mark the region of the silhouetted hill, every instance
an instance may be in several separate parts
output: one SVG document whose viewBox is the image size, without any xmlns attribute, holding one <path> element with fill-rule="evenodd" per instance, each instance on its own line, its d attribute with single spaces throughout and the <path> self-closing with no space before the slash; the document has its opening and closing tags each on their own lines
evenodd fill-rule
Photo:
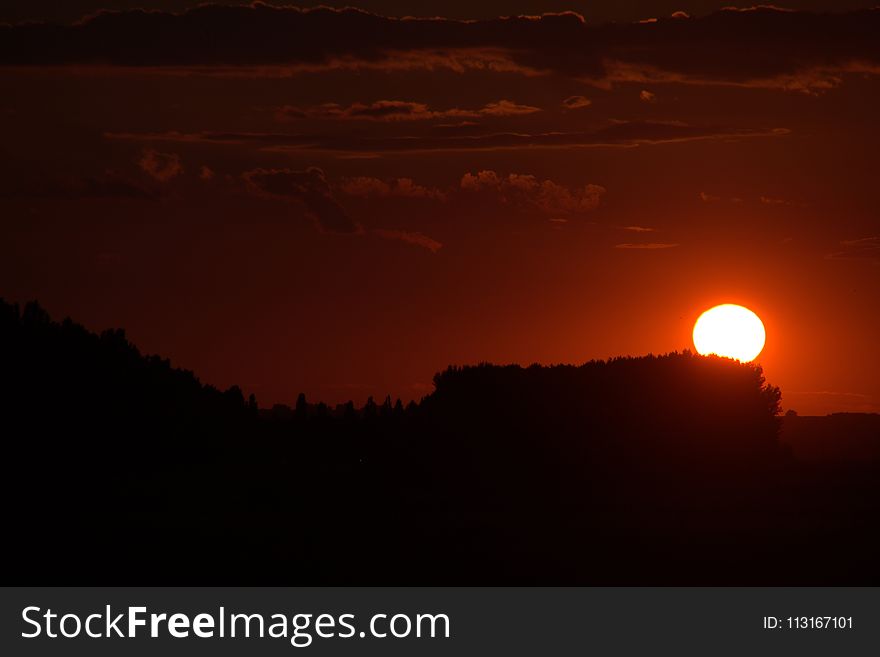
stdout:
<svg viewBox="0 0 880 657">
<path fill-rule="evenodd" d="M 838 461 L 856 464 L 880 464 L 880 414 L 856 413 L 835 413 L 825 416 L 806 416 L 788 415 L 784 419 L 783 441 L 790 446 L 796 458 L 819 463 Z"/>
<path fill-rule="evenodd" d="M 452 367 L 435 376 L 435 391 L 419 403 L 369 400 L 364 407 L 309 402 L 301 394 L 294 405 L 260 410 L 236 388 L 221 392 L 158 357 L 141 355 L 119 330 L 95 335 L 69 320 L 54 322 L 34 303 L 20 309 L 0 301 L 0 413 L 5 431 L 7 524 L 11 557 L 24 573 L 40 572 L 47 582 L 297 584 L 801 584 L 878 582 L 876 513 L 880 499 L 876 467 L 797 461 L 779 440 L 779 390 L 765 382 L 760 367 L 685 353 L 545 367 L 494 366 Z"/>
<path fill-rule="evenodd" d="M 167 462 L 166 450 L 171 450 L 177 460 L 188 462 L 207 458 L 219 448 L 217 437 L 249 420 L 256 410 L 252 399 L 249 407 L 237 386 L 223 392 L 202 384 L 191 372 L 173 368 L 168 361 L 155 356 L 143 356 L 126 338 L 123 330 L 109 330 L 97 335 L 70 320 L 54 323 L 38 304 L 27 304 L 23 310 L 0 301 L 0 355 L 3 363 L 2 394 L 5 416 L 25 420 L 30 434 L 53 439 L 53 449 L 48 452 L 29 441 L 19 441 L 20 456 L 38 456 L 43 464 L 55 454 L 87 463 L 105 453 L 137 446 L 143 453 L 127 467 L 142 468 Z"/>
</svg>

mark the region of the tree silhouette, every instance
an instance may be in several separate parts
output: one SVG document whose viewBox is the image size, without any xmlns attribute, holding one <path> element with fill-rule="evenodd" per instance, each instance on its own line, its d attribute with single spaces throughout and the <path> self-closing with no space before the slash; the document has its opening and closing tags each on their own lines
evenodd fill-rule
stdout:
<svg viewBox="0 0 880 657">
<path fill-rule="evenodd" d="M 448 368 L 434 376 L 435 390 L 419 402 L 385 399 L 379 407 L 371 396 L 360 410 L 350 401 L 333 408 L 298 397 L 294 407 L 261 408 L 236 385 L 222 392 L 159 357 L 142 355 L 119 329 L 94 334 L 70 320 L 55 323 L 37 303 L 20 307 L 0 301 L 0 416 L 4 425 L 9 548 L 20 572 L 37 572 L 57 584 L 85 571 L 103 578 L 158 577 L 208 583 L 219 571 L 236 582 L 301 583 L 575 584 L 878 583 L 880 535 L 873 520 L 880 505 L 879 416 L 785 417 L 787 442 L 780 441 L 780 390 L 766 383 L 761 367 L 689 352 L 553 366 L 480 365 Z"/>
<path fill-rule="evenodd" d="M 304 393 L 299 393 L 296 402 L 295 413 L 297 420 L 301 421 L 305 421 L 308 417 L 309 412 L 308 409 L 308 404 Z"/>
</svg>

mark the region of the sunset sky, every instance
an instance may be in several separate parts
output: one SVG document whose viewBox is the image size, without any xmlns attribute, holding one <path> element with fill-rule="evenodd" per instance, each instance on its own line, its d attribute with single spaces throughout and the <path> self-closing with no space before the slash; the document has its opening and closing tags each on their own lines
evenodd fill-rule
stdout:
<svg viewBox="0 0 880 657">
<path fill-rule="evenodd" d="M 787 8 L 719 9 L 730 2 L 403 1 L 324 2 L 363 10 L 219 5 L 166 0 L 40 2 L 13 0 L 0 13 L 0 117 L 0 296 L 19 302 L 37 298 L 55 318 L 69 315 L 95 330 L 120 325 L 144 352 L 161 354 L 219 387 L 238 383 L 264 405 L 293 402 L 298 392 L 332 403 L 374 395 L 417 399 L 430 392 L 433 373 L 453 363 L 554 363 L 690 349 L 692 325 L 703 310 L 728 301 L 754 309 L 766 325 L 767 344 L 758 360 L 783 394 L 783 406 L 805 414 L 880 410 L 880 129 L 880 10 L 858 9 L 859 2 L 788 2 Z"/>
</svg>

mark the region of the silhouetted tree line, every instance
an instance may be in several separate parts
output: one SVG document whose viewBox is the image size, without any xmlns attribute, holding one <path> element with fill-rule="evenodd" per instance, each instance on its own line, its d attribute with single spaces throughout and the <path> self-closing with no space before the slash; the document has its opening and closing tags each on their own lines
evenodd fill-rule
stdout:
<svg viewBox="0 0 880 657">
<path fill-rule="evenodd" d="M 794 413 L 785 413 L 785 442 L 790 445 L 794 455 L 805 462 L 820 463 L 830 463 L 837 462 L 857 467 L 862 466 L 880 467 L 880 414 L 872 413 L 835 413 L 822 417 L 801 417 Z"/>
<path fill-rule="evenodd" d="M 779 438 L 780 391 L 765 381 L 760 367 L 685 353 L 590 362 L 583 365 L 451 367 L 435 376 L 435 391 L 418 403 L 369 399 L 365 405 L 311 403 L 301 394 L 293 404 L 261 409 L 236 387 L 220 392 L 158 357 L 141 355 L 120 330 L 94 334 L 70 320 L 55 323 L 36 303 L 20 307 L 0 301 L 0 415 L 4 428 L 8 544 L 27 581 L 107 583 L 393 584 L 876 583 L 878 535 L 872 520 L 880 499 L 875 466 L 800 462 Z"/>
</svg>

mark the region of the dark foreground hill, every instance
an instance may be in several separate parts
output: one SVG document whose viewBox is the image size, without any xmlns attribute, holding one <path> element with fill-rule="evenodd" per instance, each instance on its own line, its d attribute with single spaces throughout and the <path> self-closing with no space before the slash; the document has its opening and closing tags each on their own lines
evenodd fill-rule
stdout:
<svg viewBox="0 0 880 657">
<path fill-rule="evenodd" d="M 802 462 L 779 439 L 779 390 L 765 383 L 760 367 L 684 353 L 555 367 L 480 366 L 449 369 L 435 377 L 435 391 L 418 404 L 385 403 L 331 408 L 299 399 L 294 407 L 259 408 L 236 388 L 220 392 L 159 358 L 142 356 L 118 330 L 95 335 L 70 321 L 55 323 L 38 307 L 0 304 L 0 416 L 4 429 L 5 536 L 22 582 L 111 584 L 115 583 L 298 584 L 880 584 L 876 556 L 880 543 L 875 523 L 880 499 L 876 463 Z"/>
<path fill-rule="evenodd" d="M 872 413 L 835 413 L 825 416 L 799 416 L 791 414 L 785 416 L 782 437 L 785 444 L 790 445 L 794 454 L 799 460 L 810 463 L 823 464 L 837 463 L 854 467 L 880 467 L 880 414 Z"/>
</svg>

